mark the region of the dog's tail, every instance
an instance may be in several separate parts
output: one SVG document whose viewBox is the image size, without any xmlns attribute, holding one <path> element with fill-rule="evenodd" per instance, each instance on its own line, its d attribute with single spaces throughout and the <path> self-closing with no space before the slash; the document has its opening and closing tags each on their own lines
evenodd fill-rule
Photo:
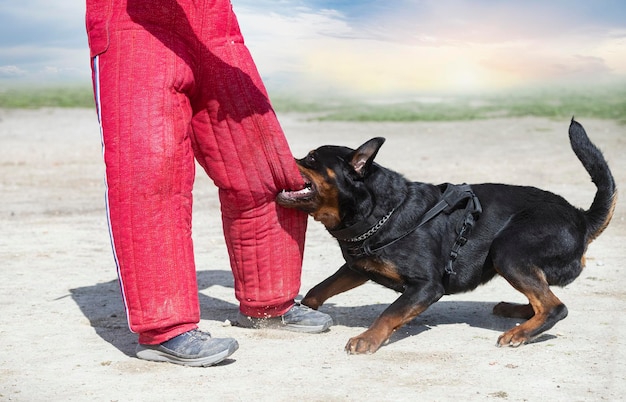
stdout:
<svg viewBox="0 0 626 402">
<path fill-rule="evenodd" d="M 573 150 L 591 177 L 592 181 L 597 186 L 597 191 L 593 201 L 590 207 L 585 213 L 588 222 L 587 235 L 587 242 L 590 242 L 601 234 L 607 226 L 612 218 L 617 199 L 617 190 L 615 182 L 607 162 L 602 153 L 590 140 L 581 124 L 572 119 L 569 129 L 570 144 Z"/>
</svg>

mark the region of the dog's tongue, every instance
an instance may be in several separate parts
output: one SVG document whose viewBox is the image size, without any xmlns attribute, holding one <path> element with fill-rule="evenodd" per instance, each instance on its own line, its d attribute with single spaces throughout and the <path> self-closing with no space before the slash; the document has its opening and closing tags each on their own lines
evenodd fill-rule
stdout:
<svg viewBox="0 0 626 402">
<path fill-rule="evenodd" d="M 310 181 L 305 175 L 301 173 L 302 178 L 304 183 L 304 188 L 297 190 L 289 190 L 285 189 L 278 193 L 277 198 L 278 201 L 293 202 L 310 197 L 311 197 L 314 192 L 314 190 Z"/>
</svg>

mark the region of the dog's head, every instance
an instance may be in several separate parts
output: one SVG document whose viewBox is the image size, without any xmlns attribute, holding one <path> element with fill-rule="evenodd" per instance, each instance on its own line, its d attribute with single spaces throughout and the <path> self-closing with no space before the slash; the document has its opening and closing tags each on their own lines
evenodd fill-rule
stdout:
<svg viewBox="0 0 626 402">
<path fill-rule="evenodd" d="M 306 185 L 304 189 L 296 191 L 283 191 L 278 194 L 276 199 L 278 204 L 290 208 L 295 208 L 308 213 L 316 220 L 321 222 L 329 229 L 335 229 L 347 214 L 354 213 L 356 209 L 367 210 L 368 206 L 356 205 L 356 203 L 368 202 L 366 180 L 378 167 L 373 161 L 385 138 L 378 137 L 369 140 L 355 150 L 346 147 L 326 145 L 309 152 L 307 156 L 295 161 L 305 181 Z"/>
</svg>

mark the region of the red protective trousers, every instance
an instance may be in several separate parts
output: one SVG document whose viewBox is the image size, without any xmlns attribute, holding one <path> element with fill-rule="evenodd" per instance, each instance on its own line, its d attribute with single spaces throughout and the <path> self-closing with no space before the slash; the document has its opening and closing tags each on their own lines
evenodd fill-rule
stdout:
<svg viewBox="0 0 626 402">
<path fill-rule="evenodd" d="M 93 65 L 94 90 L 101 127 L 106 174 L 108 216 L 113 247 L 130 329 L 139 334 L 139 343 L 156 344 L 196 327 L 200 319 L 199 302 L 191 233 L 192 195 L 196 159 L 218 187 L 224 232 L 241 312 L 256 317 L 281 315 L 292 306 L 299 289 L 306 222 L 306 214 L 276 206 L 274 196 L 282 188 L 301 188 L 303 183 L 254 63 L 244 43 L 229 0 L 87 0 L 87 29 Z"/>
</svg>

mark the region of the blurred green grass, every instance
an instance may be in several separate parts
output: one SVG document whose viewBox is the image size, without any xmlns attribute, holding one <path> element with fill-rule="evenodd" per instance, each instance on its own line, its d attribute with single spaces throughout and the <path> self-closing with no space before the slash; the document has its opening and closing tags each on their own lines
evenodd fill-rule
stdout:
<svg viewBox="0 0 626 402">
<path fill-rule="evenodd" d="M 43 87 L 28 85 L 22 86 L 11 86 L 7 88 L 0 87 L 0 108 L 16 108 L 33 109 L 47 107 L 76 108 L 92 108 L 95 106 L 93 93 L 91 87 L 82 85 L 47 86 Z"/>
<path fill-rule="evenodd" d="M 536 90 L 524 90 L 477 95 L 423 96 L 402 99 L 398 98 L 378 99 L 368 98 L 330 97 L 326 99 L 312 97 L 306 98 L 280 94 L 272 96 L 272 102 L 278 114 L 293 112 L 310 114 L 311 119 L 330 121 L 373 122 L 393 121 L 400 122 L 423 121 L 461 121 L 505 117 L 518 117 L 531 116 L 558 119 L 573 117 L 584 118 L 610 119 L 626 123 L 626 83 L 619 85 L 604 86 L 591 89 L 580 88 L 574 89 L 555 88 Z M 91 87 L 74 85 L 41 87 L 29 86 L 0 88 L 0 108 L 31 108 L 56 107 L 93 108 L 94 102 Z"/>
<path fill-rule="evenodd" d="M 507 93 L 497 93 L 482 95 L 465 95 L 415 98 L 411 100 L 363 101 L 348 100 L 340 101 L 334 100 L 326 106 L 320 100 L 309 107 L 310 102 L 299 102 L 296 98 L 278 97 L 272 100 L 277 111 L 308 111 L 314 113 L 315 119 L 329 121 L 377 122 L 390 121 L 402 122 L 423 121 L 462 121 L 503 117 L 518 117 L 531 116 L 558 119 L 575 117 L 584 118 L 610 119 L 626 123 L 626 85 L 588 90 L 565 90 L 561 89 L 531 90 Z"/>
</svg>

